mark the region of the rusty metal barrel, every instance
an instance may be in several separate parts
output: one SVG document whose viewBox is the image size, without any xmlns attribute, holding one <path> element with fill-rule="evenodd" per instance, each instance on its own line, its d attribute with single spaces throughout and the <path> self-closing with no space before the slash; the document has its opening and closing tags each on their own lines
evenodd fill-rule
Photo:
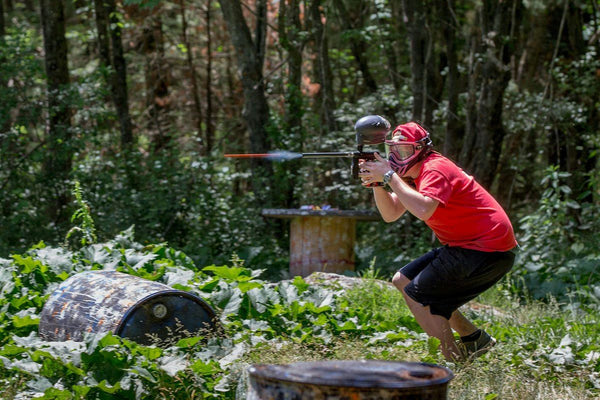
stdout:
<svg viewBox="0 0 600 400">
<path fill-rule="evenodd" d="M 43 308 L 40 319 L 39 328 L 40 337 L 49 341 L 59 341 L 70 340 L 81 341 L 86 333 L 101 333 L 110 332 L 145 345 L 155 344 L 165 346 L 173 343 L 178 339 L 191 336 L 205 336 L 217 329 L 215 313 L 205 301 L 190 293 L 172 288 L 166 285 L 115 271 L 89 271 L 74 275 L 63 282 L 50 296 Z"/>
<path fill-rule="evenodd" d="M 448 383 L 455 375 L 447 368 L 432 364 L 412 362 L 404 362 L 369 360 L 362 361 L 338 361 L 302 362 L 285 365 L 256 364 L 249 368 L 249 387 L 247 400 L 269 400 L 273 399 L 298 400 L 304 399 L 321 400 L 329 399 L 376 400 L 435 400 L 447 398 Z"/>
</svg>

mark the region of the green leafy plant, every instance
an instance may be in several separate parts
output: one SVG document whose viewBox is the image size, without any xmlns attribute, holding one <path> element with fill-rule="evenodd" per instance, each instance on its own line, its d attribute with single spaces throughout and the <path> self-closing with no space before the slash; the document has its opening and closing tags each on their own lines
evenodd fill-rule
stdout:
<svg viewBox="0 0 600 400">
<path fill-rule="evenodd" d="M 65 240 L 66 244 L 73 234 L 77 233 L 81 234 L 80 243 L 83 246 L 95 243 L 97 239 L 94 221 L 91 215 L 89 204 L 84 200 L 82 192 L 80 181 L 75 181 L 72 192 L 75 202 L 78 207 L 73 214 L 71 218 L 71 223 L 80 220 L 80 225 L 72 227 L 66 234 Z"/>
<path fill-rule="evenodd" d="M 565 295 L 572 294 L 583 286 L 590 288 L 600 283 L 600 276 L 595 272 L 600 264 L 600 255 L 593 244 L 596 240 L 593 226 L 597 226 L 597 222 L 592 219 L 579 220 L 573 211 L 580 211 L 581 205 L 571 196 L 572 190 L 568 185 L 569 173 L 559 171 L 555 166 L 547 169 L 546 175 L 542 180 L 545 190 L 539 202 L 537 210 L 522 218 L 520 228 L 522 233 L 519 239 L 522 248 L 517 261 L 518 266 L 515 276 L 520 278 L 535 298 L 554 296 L 565 300 Z"/>
<path fill-rule="evenodd" d="M 200 269 L 187 255 L 164 244 L 142 246 L 134 241 L 132 228 L 107 242 L 90 244 L 74 250 L 38 244 L 23 254 L 0 260 L 0 309 L 0 376 L 2 397 L 38 397 L 46 399 L 98 399 L 215 398 L 232 399 L 244 392 L 243 371 L 252 362 L 283 362 L 330 359 L 373 359 L 426 361 L 450 366 L 457 375 L 449 393 L 452 399 L 471 399 L 482 393 L 499 398 L 529 398 L 532 394 L 522 382 L 534 383 L 539 393 L 560 393 L 569 398 L 588 399 L 600 393 L 600 348 L 594 339 L 599 333 L 599 311 L 583 308 L 566 310 L 556 303 L 547 304 L 506 298 L 509 294 L 503 292 L 496 301 L 492 295 L 481 299 L 502 304 L 503 310 L 492 306 L 468 308 L 465 312 L 500 341 L 497 347 L 471 365 L 447 365 L 437 348 L 437 342 L 424 334 L 408 310 L 399 291 L 375 277 L 355 278 L 357 285 L 351 288 L 310 283 L 300 277 L 275 283 L 260 280 L 260 271 L 248 269 L 236 255 L 231 258 L 231 266 L 210 266 Z M 144 276 L 200 296 L 218 312 L 223 331 L 211 336 L 190 336 L 173 343 L 170 347 L 143 346 L 110 334 L 91 334 L 82 342 L 44 342 L 37 336 L 37 322 L 44 302 L 59 282 L 75 274 L 92 269 L 119 269 L 124 272 Z M 503 378 L 501 383 L 493 383 L 491 376 Z"/>
</svg>

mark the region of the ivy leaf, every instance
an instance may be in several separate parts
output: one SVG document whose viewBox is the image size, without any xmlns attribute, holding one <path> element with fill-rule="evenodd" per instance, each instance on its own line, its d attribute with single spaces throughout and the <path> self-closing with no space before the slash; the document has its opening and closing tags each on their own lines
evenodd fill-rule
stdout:
<svg viewBox="0 0 600 400">
<path fill-rule="evenodd" d="M 196 288 L 201 291 L 210 293 L 211 292 L 217 287 L 219 286 L 220 280 L 215 278 L 203 283 Z"/>
<path fill-rule="evenodd" d="M 176 345 L 179 348 L 185 349 L 186 348 L 191 348 L 204 338 L 200 336 L 194 336 L 196 337 L 184 338 L 179 340 Z"/>
<path fill-rule="evenodd" d="M 240 282 L 238 285 L 238 286 L 242 293 L 245 293 L 252 289 L 262 288 L 261 287 L 263 286 L 261 283 L 257 282 Z"/>
<path fill-rule="evenodd" d="M 142 367 L 138 365 L 136 365 L 131 368 L 127 370 L 131 372 L 140 376 L 146 380 L 152 382 L 152 383 L 156 383 L 158 382 L 156 378 L 145 368 Z"/>
<path fill-rule="evenodd" d="M 31 257 L 23 257 L 20 255 L 13 255 L 14 263 L 21 267 L 21 273 L 25 274 L 29 274 L 39 269 L 44 268 L 45 271 L 48 268 L 44 266 L 39 260 L 36 260 Z"/>
<path fill-rule="evenodd" d="M 223 310 L 223 315 L 225 316 L 235 314 L 237 314 L 240 309 L 241 303 L 242 305 L 243 296 L 239 288 L 234 288 L 231 293 L 231 295 L 228 300 Z"/>
<path fill-rule="evenodd" d="M 16 316 L 12 316 L 12 320 L 14 327 L 19 328 L 31 326 L 35 326 L 39 325 L 39 323 L 40 319 L 38 318 L 33 317 L 29 315 L 26 315 L 22 317 Z"/>
<path fill-rule="evenodd" d="M 213 375 L 221 371 L 218 364 L 212 361 L 206 363 L 200 360 L 199 360 L 195 362 L 189 367 L 196 373 L 201 376 L 208 376 Z"/>
<path fill-rule="evenodd" d="M 153 253 L 147 254 L 142 253 L 132 249 L 126 249 L 125 254 L 127 264 L 131 265 L 134 270 L 137 271 L 143 267 L 148 263 L 152 261 L 157 258 L 157 255 Z"/>
<path fill-rule="evenodd" d="M 253 279 L 248 273 L 248 269 L 241 267 L 215 266 L 214 265 L 203 268 L 203 271 L 213 272 L 214 275 L 220 278 L 230 281 L 245 281 Z"/>
<path fill-rule="evenodd" d="M 13 356 L 25 353 L 27 352 L 27 349 L 23 347 L 14 345 L 12 344 L 8 344 L 0 348 L 0 355 L 7 356 Z"/>
<path fill-rule="evenodd" d="M 48 389 L 52 387 L 52 384 L 47 378 L 43 377 L 37 377 L 37 378 L 28 382 L 27 381 L 27 386 L 33 390 L 37 391 L 38 392 L 43 393 Z"/>
<path fill-rule="evenodd" d="M 160 368 L 172 377 L 176 376 L 179 372 L 184 370 L 189 366 L 189 362 L 186 359 L 185 355 L 172 355 L 174 356 L 163 357 L 160 362 Z"/>
<path fill-rule="evenodd" d="M 287 282 L 282 282 L 279 287 L 279 293 L 281 296 L 283 301 L 288 304 L 298 300 L 298 291 L 296 287 L 292 285 Z"/>
<path fill-rule="evenodd" d="M 310 286 L 302 277 L 298 276 L 296 276 L 293 281 L 293 285 L 297 288 L 298 292 L 298 294 L 301 294 L 305 292 Z"/>
<path fill-rule="evenodd" d="M 73 385 L 71 388 L 76 395 L 80 398 L 87 398 L 87 395 L 91 389 L 91 387 L 83 385 Z"/>
<path fill-rule="evenodd" d="M 268 305 L 271 304 L 275 305 L 279 303 L 279 298 L 276 292 L 269 288 L 261 286 L 260 288 L 256 288 L 248 291 L 247 294 L 254 308 L 257 312 L 261 314 L 267 311 Z"/>
<path fill-rule="evenodd" d="M 118 391 L 120 390 L 120 384 L 118 381 L 114 386 L 109 384 L 106 380 L 102 380 L 102 381 L 98 383 L 97 387 L 103 391 L 110 394 L 114 394 Z"/>
<path fill-rule="evenodd" d="M 5 368 L 10 369 L 15 369 L 36 376 L 38 375 L 42 365 L 31 360 L 27 358 L 22 360 L 11 361 L 7 358 L 0 356 L 0 361 L 2 361 Z"/>
<path fill-rule="evenodd" d="M 68 273 L 73 271 L 73 253 L 59 248 L 46 247 L 37 251 L 37 257 L 42 263 L 46 265 L 57 275 L 61 273 L 67 272 Z"/>
</svg>

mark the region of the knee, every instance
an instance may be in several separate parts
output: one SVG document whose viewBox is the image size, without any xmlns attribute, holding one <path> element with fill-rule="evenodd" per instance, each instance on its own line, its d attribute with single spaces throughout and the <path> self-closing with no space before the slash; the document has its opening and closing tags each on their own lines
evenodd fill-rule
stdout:
<svg viewBox="0 0 600 400">
<path fill-rule="evenodd" d="M 408 278 L 399 272 L 398 272 L 392 277 L 392 282 L 395 287 L 402 292 L 403 292 L 403 290 L 410 281 Z"/>
</svg>

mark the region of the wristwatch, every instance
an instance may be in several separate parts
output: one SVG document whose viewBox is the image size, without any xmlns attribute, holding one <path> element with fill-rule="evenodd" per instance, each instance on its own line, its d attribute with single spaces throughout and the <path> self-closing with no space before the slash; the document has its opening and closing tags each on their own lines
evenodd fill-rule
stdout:
<svg viewBox="0 0 600 400">
<path fill-rule="evenodd" d="M 383 175 L 383 183 L 388 185 L 392 177 L 395 172 L 396 171 L 390 170 Z"/>
</svg>

